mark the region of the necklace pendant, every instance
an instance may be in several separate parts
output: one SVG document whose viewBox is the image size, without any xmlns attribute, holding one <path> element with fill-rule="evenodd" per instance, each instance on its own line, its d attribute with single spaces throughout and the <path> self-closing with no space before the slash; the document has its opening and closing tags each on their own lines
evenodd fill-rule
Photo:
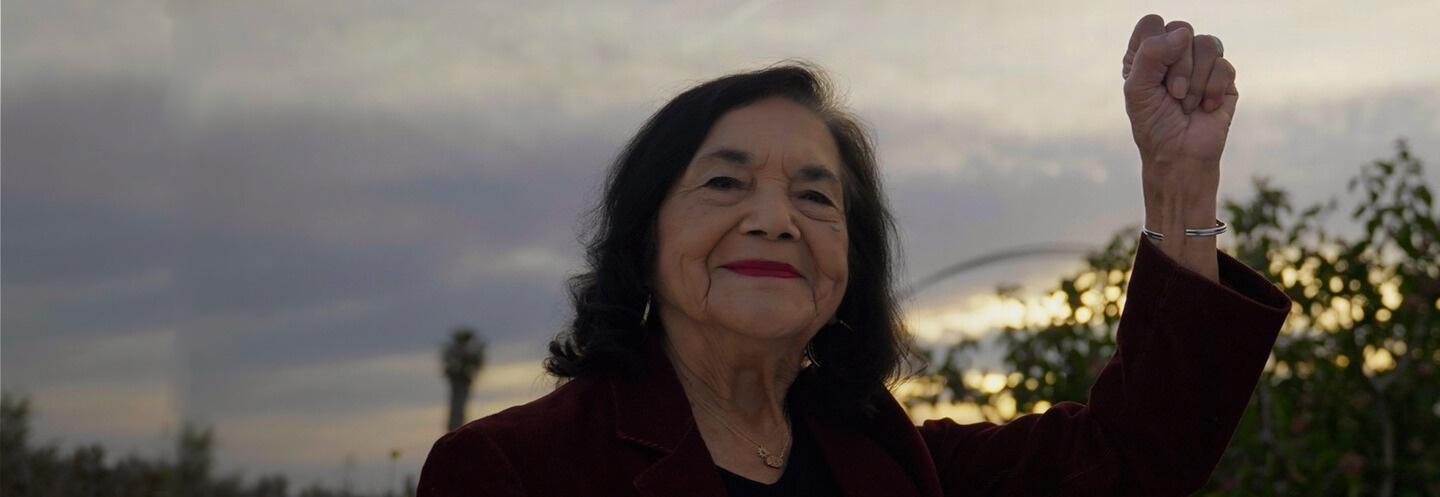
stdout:
<svg viewBox="0 0 1440 497">
<path fill-rule="evenodd" d="M 760 458 L 764 459 L 769 457 L 770 455 L 769 451 L 763 447 L 757 447 L 757 454 Z"/>
<path fill-rule="evenodd" d="M 763 461 L 765 465 L 771 468 L 779 469 L 783 467 L 784 464 L 784 460 L 778 456 L 774 455 L 771 455 L 763 457 Z"/>
</svg>

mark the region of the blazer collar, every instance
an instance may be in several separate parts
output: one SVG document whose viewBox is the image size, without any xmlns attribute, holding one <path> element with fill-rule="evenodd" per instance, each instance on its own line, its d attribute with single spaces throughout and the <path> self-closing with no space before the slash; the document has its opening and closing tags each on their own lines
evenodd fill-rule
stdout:
<svg viewBox="0 0 1440 497">
<path fill-rule="evenodd" d="M 893 399 L 887 399 L 876 419 L 864 427 L 842 425 L 830 416 L 825 416 L 812 406 L 799 406 L 798 412 L 820 447 L 830 472 L 846 497 L 882 496 L 889 497 L 940 497 L 941 491 L 933 462 L 918 432 L 907 415 Z"/>
<path fill-rule="evenodd" d="M 622 439 L 668 453 L 675 451 L 695 427 L 689 404 L 674 369 L 665 353 L 658 336 L 649 335 L 643 346 L 647 370 L 641 375 L 631 378 L 612 376 L 610 381 L 613 394 L 616 417 L 616 434 Z"/>
<path fill-rule="evenodd" d="M 651 334 L 644 347 L 649 369 L 637 378 L 612 377 L 610 381 L 614 400 L 616 437 L 658 451 L 662 456 L 633 480 L 642 495 L 687 495 L 724 497 L 727 493 L 696 425 L 687 399 L 674 370 L 657 337 Z M 847 497 L 878 496 L 938 496 L 940 492 L 932 461 L 911 421 L 892 399 L 882 410 L 877 426 L 866 430 L 842 426 L 805 403 L 792 403 L 792 413 L 800 416 L 822 451 L 831 474 Z M 883 445 L 875 440 L 874 435 L 887 439 Z"/>
<path fill-rule="evenodd" d="M 658 337 L 652 334 L 647 336 L 644 353 L 648 368 L 643 375 L 633 378 L 611 377 L 615 414 L 615 434 L 620 439 L 656 450 L 662 454 L 658 460 L 634 478 L 633 483 L 641 495 L 652 496 L 692 495 L 703 497 L 726 497 L 726 491 L 693 418 L 687 398 Z"/>
</svg>

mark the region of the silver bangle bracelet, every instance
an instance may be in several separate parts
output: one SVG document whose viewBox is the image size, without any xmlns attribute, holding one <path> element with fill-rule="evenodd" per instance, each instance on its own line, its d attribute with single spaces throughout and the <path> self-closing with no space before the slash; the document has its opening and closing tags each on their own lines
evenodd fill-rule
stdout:
<svg viewBox="0 0 1440 497">
<path fill-rule="evenodd" d="M 1203 237 L 1216 236 L 1227 231 L 1228 225 L 1222 221 L 1217 219 L 1215 227 L 1207 228 L 1187 228 L 1183 231 L 1186 236 L 1199 237 Z M 1165 237 L 1164 234 L 1142 227 L 1141 233 L 1155 241 L 1163 241 Z"/>
</svg>

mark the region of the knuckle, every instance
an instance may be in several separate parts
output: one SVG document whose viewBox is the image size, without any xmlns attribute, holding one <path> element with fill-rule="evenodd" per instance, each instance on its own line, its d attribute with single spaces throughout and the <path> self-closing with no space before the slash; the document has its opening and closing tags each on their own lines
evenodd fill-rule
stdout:
<svg viewBox="0 0 1440 497">
<path fill-rule="evenodd" d="M 1207 35 L 1199 35 L 1195 37 L 1193 42 L 1196 51 L 1201 53 L 1212 54 L 1218 54 L 1220 45 L 1218 40 L 1215 36 L 1206 34 Z"/>
<path fill-rule="evenodd" d="M 1156 14 L 1149 14 L 1142 17 L 1137 21 L 1134 31 L 1137 33 L 1142 33 L 1150 31 L 1159 26 L 1163 26 L 1164 21 L 1162 17 Z"/>
<path fill-rule="evenodd" d="M 1155 14 L 1150 14 L 1141 18 L 1136 24 L 1131 36 L 1130 42 L 1132 46 L 1137 45 L 1142 39 L 1158 32 L 1164 32 L 1164 22 L 1163 18 Z"/>
<path fill-rule="evenodd" d="M 1217 99 L 1217 100 L 1225 94 L 1227 88 L 1234 86 L 1229 84 L 1208 84 L 1204 90 L 1204 97 L 1208 99 Z"/>
<path fill-rule="evenodd" d="M 1166 51 L 1167 45 L 1163 36 L 1156 36 L 1148 38 L 1142 42 L 1134 57 L 1134 61 L 1147 60 L 1158 60 L 1162 58 L 1162 52 Z"/>
<path fill-rule="evenodd" d="M 1218 97 L 1228 93 L 1234 93 L 1234 69 L 1227 64 L 1217 64 L 1217 73 L 1211 77 L 1211 81 L 1206 90 L 1208 96 Z"/>
<path fill-rule="evenodd" d="M 1166 24 L 1165 28 L 1167 32 L 1182 28 L 1189 28 L 1193 30 L 1191 24 L 1185 21 L 1179 20 L 1175 20 Z"/>
<path fill-rule="evenodd" d="M 1223 59 L 1217 59 L 1210 73 L 1210 78 L 1221 83 L 1221 86 L 1234 80 L 1236 75 L 1236 70 L 1229 62 Z"/>
</svg>

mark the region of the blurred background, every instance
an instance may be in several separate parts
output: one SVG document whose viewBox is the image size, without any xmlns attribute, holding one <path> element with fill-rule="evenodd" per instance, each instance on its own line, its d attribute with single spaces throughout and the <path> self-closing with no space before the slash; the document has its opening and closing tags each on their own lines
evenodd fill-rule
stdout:
<svg viewBox="0 0 1440 497">
<path fill-rule="evenodd" d="M 1088 359 L 1107 357 L 1142 209 L 1138 161 L 1121 100 L 1121 59 L 1135 20 L 1151 11 L 1223 38 L 1242 96 L 1222 167 L 1223 217 L 1236 226 L 1220 243 L 1300 300 L 1250 412 L 1233 449 L 1209 488 L 1218 494 L 1312 494 L 1440 495 L 1437 455 L 1436 328 L 1435 160 L 1440 159 L 1440 68 L 1434 28 L 1440 5 L 1432 1 L 1354 2 L 948 2 L 900 5 L 841 2 L 507 2 L 11 0 L 3 4 L 3 203 L 0 377 L 5 393 L 6 495 L 69 495 L 87 483 L 73 476 L 64 491 L 37 491 L 58 475 L 90 474 L 102 481 L 189 495 L 399 495 L 408 492 L 431 445 L 448 427 L 454 403 L 472 420 L 543 395 L 554 383 L 539 368 L 545 345 L 569 317 L 564 278 L 580 270 L 580 216 L 594 204 L 607 163 L 646 117 L 679 91 L 712 77 L 799 57 L 824 66 L 872 131 L 903 243 L 902 283 L 923 282 L 906 302 L 907 321 L 935 361 L 925 375 L 897 388 L 918 418 L 947 415 L 964 422 L 1001 421 L 1084 395 Z M 1358 396 L 1367 391 L 1377 402 L 1352 407 L 1380 417 L 1345 424 L 1351 413 L 1303 420 L 1308 404 Z M 1003 259 L 938 280 L 931 277 L 958 263 L 1039 247 L 1071 255 Z M 1022 350 L 1059 350 L 1072 355 L 1047 362 Z M 1334 379 L 1333 391 L 1311 390 L 1317 374 Z M 1314 433 L 1325 449 L 1286 440 Z"/>
</svg>

